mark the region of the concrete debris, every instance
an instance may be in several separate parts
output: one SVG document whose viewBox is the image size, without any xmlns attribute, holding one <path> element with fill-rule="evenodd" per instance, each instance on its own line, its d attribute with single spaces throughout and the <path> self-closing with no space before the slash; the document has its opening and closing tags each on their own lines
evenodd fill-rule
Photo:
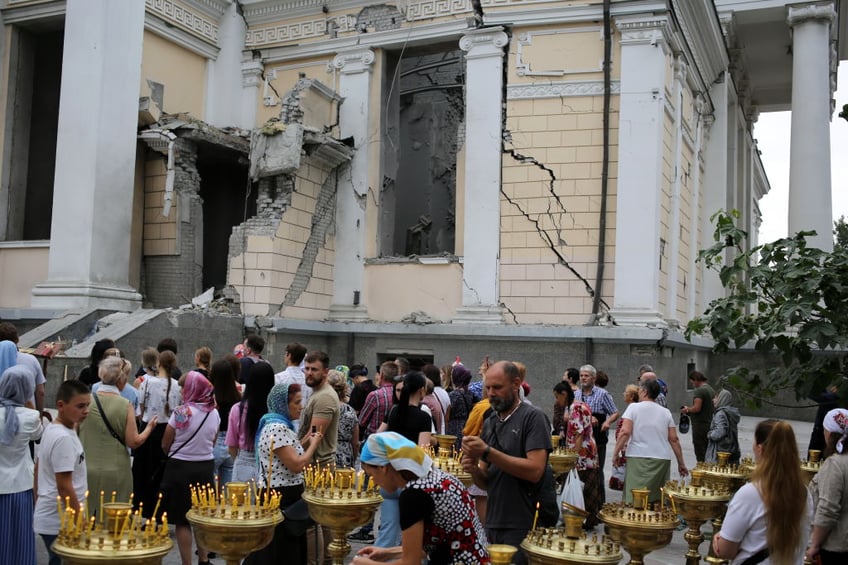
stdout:
<svg viewBox="0 0 848 565">
<path fill-rule="evenodd" d="M 211 287 L 199 295 L 193 298 L 191 302 L 193 306 L 206 307 L 214 298 L 214 287 Z"/>
<path fill-rule="evenodd" d="M 410 324 L 423 325 L 441 323 L 441 321 L 434 318 L 430 316 L 426 313 L 422 311 L 414 311 L 406 316 L 400 321 L 403 323 Z"/>
</svg>

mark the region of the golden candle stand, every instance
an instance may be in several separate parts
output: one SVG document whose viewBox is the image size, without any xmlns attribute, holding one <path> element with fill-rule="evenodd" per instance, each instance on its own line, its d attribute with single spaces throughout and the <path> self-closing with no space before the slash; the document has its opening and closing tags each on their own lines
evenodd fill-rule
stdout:
<svg viewBox="0 0 848 565">
<path fill-rule="evenodd" d="M 581 528 L 582 521 L 578 523 L 575 531 L 567 523 L 565 528 L 540 528 L 532 530 L 521 544 L 522 548 L 527 556 L 530 565 L 569 565 L 592 564 L 610 564 L 619 563 L 623 557 L 620 544 L 607 535 L 602 535 L 600 539 L 593 533 L 590 538 Z"/>
<path fill-rule="evenodd" d="M 103 565 L 107 564 L 148 565 L 160 564 L 163 558 L 174 547 L 168 533 L 167 514 L 163 514 L 163 522 L 159 524 L 152 520 L 144 520 L 139 511 L 133 512 L 131 502 L 116 502 L 102 503 L 103 497 L 101 492 L 101 503 L 98 517 L 85 517 L 85 501 L 78 512 L 67 505 L 62 509 L 61 500 L 57 497 L 60 519 L 60 528 L 57 538 L 52 547 L 53 551 L 60 556 L 66 565 Z"/>
<path fill-rule="evenodd" d="M 575 467 L 578 458 L 578 454 L 575 450 L 560 446 L 561 437 L 555 435 L 551 437 L 553 450 L 549 456 L 549 462 L 553 470 L 554 474 L 558 479 L 559 486 L 558 490 L 560 490 L 564 480 L 562 476 L 570 472 Z"/>
<path fill-rule="evenodd" d="M 470 473 L 463 470 L 461 462 L 462 451 L 455 451 L 452 443 L 450 448 L 445 448 L 440 445 L 437 456 L 429 446 L 425 450 L 431 457 L 435 466 L 441 470 L 454 476 L 462 482 L 464 486 L 468 487 L 473 484 L 473 479 Z"/>
<path fill-rule="evenodd" d="M 731 498 L 748 481 L 753 470 L 753 460 L 745 460 L 737 464 L 730 464 L 729 459 L 731 454 L 727 452 L 717 452 L 718 463 L 714 465 L 701 464 L 691 471 L 691 486 L 696 487 L 702 486 L 714 489 L 728 491 Z M 712 539 L 720 532 L 726 510 L 726 504 L 721 512 L 712 519 Z M 711 541 L 705 561 L 715 564 L 726 563 L 723 559 L 715 556 Z"/>
<path fill-rule="evenodd" d="M 185 516 L 193 527 L 197 545 L 217 553 L 230 565 L 237 565 L 249 554 L 265 547 L 273 540 L 275 527 L 284 519 L 279 509 L 280 503 L 280 496 L 267 490 L 257 489 L 254 483 L 229 482 L 225 485 L 224 492 L 217 491 L 210 485 L 191 487 L 192 507 Z"/>
<path fill-rule="evenodd" d="M 714 488 L 694 485 L 686 485 L 677 481 L 670 481 L 665 484 L 664 493 L 669 499 L 673 510 L 685 519 L 688 527 L 684 537 L 689 546 L 686 555 L 686 565 L 699 565 L 701 558 L 698 549 L 705 538 L 701 531 L 703 523 L 713 518 L 723 516 L 728 502 L 733 495 L 727 488 Z"/>
<path fill-rule="evenodd" d="M 676 512 L 660 503 L 660 509 L 648 509 L 649 489 L 633 489 L 634 504 L 608 503 L 603 506 L 599 514 L 599 519 L 605 523 L 607 533 L 612 540 L 620 544 L 630 555 L 629 565 L 641 565 L 645 555 L 654 550 L 666 546 L 671 542 L 673 534 L 679 523 Z"/>
<path fill-rule="evenodd" d="M 514 546 L 505 544 L 490 544 L 487 548 L 491 561 L 491 565 L 510 565 L 512 562 L 512 558 L 518 549 Z"/>
<path fill-rule="evenodd" d="M 445 434 L 433 434 L 433 436 L 437 441 L 439 448 L 440 453 L 443 451 L 450 453 L 454 452 L 457 436 L 453 435 Z"/>
<path fill-rule="evenodd" d="M 821 467 L 821 450 L 808 450 L 808 458 L 806 461 L 802 461 L 801 466 L 802 473 L 805 481 L 808 484 L 819 471 Z"/>
<path fill-rule="evenodd" d="M 383 499 L 379 493 L 370 476 L 366 485 L 363 471 L 356 472 L 352 469 L 341 469 L 333 470 L 329 468 L 309 467 L 304 471 L 305 483 L 305 491 L 302 496 L 308 505 L 310 516 L 318 523 L 331 529 L 333 539 L 328 548 L 333 565 L 343 565 L 345 557 L 350 553 L 351 547 L 347 540 L 347 534 L 356 528 L 370 522 Z"/>
</svg>

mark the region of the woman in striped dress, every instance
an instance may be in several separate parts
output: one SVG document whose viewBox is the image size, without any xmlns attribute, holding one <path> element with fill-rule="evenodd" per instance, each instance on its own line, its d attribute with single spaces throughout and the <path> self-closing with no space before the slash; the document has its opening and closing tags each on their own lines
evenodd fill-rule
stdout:
<svg viewBox="0 0 848 565">
<path fill-rule="evenodd" d="M 42 430 L 40 415 L 36 410 L 23 406 L 34 391 L 34 379 L 26 366 L 14 365 L 4 371 L 0 377 L 0 452 L 0 563 L 23 565 L 36 565 L 35 535 L 33 529 L 33 482 L 34 466 L 28 450 L 29 442 L 41 438 Z"/>
</svg>

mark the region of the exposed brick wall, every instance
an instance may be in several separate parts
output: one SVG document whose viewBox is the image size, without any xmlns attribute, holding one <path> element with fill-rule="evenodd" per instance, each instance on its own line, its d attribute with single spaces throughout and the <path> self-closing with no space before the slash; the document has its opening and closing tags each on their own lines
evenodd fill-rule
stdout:
<svg viewBox="0 0 848 565">
<path fill-rule="evenodd" d="M 179 138 L 175 143 L 175 171 L 174 190 L 172 206 L 166 222 L 157 221 L 163 211 L 165 162 L 163 158 L 147 163 L 148 176 L 145 197 L 144 284 L 143 294 L 146 304 L 155 307 L 177 306 L 188 302 L 202 291 L 202 245 L 203 225 L 202 200 L 198 194 L 200 187 L 200 178 L 197 168 L 197 149 L 194 143 Z M 159 226 L 159 238 L 155 240 L 156 226 Z M 165 239 L 161 236 L 173 233 L 173 237 Z M 148 186 L 155 190 L 148 192 Z"/>
</svg>

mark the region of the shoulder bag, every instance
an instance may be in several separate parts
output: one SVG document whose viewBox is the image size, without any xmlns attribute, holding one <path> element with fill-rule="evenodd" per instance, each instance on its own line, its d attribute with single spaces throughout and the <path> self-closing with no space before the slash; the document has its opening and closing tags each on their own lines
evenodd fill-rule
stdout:
<svg viewBox="0 0 848 565">
<path fill-rule="evenodd" d="M 122 446 L 126 447 L 125 441 L 118 435 L 111 425 L 106 416 L 99 398 L 96 392 L 91 396 L 93 396 L 102 420 L 111 436 L 119 442 Z"/>
</svg>

